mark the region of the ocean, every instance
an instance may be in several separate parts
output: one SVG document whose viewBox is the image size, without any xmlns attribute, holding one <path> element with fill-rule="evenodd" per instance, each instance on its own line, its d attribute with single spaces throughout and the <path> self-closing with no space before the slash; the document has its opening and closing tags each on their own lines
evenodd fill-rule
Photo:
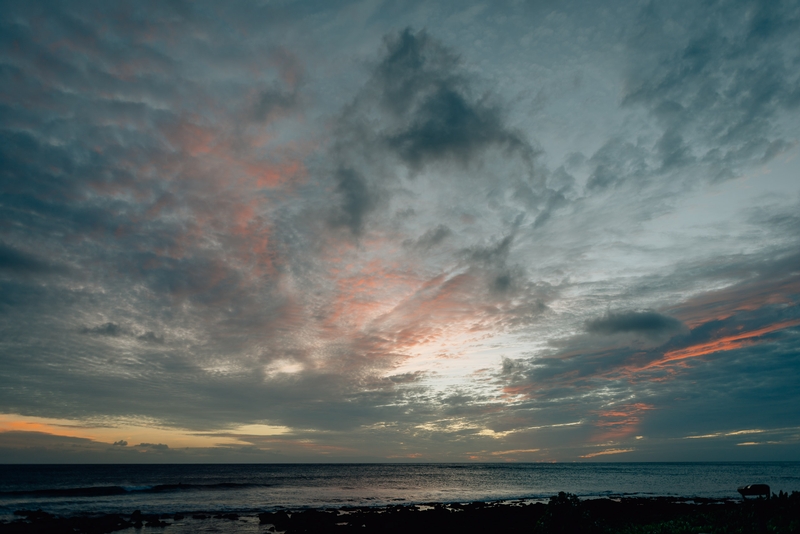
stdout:
<svg viewBox="0 0 800 534">
<path fill-rule="evenodd" d="M 561 491 L 570 492 L 584 498 L 627 496 L 660 496 L 738 498 L 737 487 L 753 483 L 768 483 L 774 493 L 800 491 L 800 462 L 777 462 L 773 463 L 664 463 L 398 464 L 108 465 L 0 465 L 0 521 L 14 520 L 13 512 L 20 509 L 39 510 L 62 516 L 107 513 L 129 514 L 136 509 L 148 514 L 185 513 L 235 513 L 253 516 L 259 512 L 286 509 L 359 506 L 512 500 L 544 500 Z"/>
</svg>

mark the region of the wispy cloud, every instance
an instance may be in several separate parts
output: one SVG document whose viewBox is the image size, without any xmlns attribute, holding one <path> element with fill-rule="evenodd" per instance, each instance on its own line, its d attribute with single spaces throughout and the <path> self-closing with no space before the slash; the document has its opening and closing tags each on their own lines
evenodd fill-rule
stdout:
<svg viewBox="0 0 800 534">
<path fill-rule="evenodd" d="M 599 456 L 620 454 L 634 451 L 635 449 L 632 448 L 628 449 L 606 449 L 602 451 L 594 452 L 579 456 L 582 458 L 586 458 L 587 459 Z"/>
</svg>

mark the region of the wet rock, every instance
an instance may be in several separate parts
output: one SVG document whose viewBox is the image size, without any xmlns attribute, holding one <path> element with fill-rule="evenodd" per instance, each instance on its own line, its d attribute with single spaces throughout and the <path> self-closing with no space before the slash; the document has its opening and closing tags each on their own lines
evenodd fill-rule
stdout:
<svg viewBox="0 0 800 534">
<path fill-rule="evenodd" d="M 277 530 L 286 531 L 290 524 L 290 518 L 286 511 L 280 511 L 272 513 L 267 512 L 258 514 L 260 524 L 273 524 Z"/>
<path fill-rule="evenodd" d="M 112 514 L 96 517 L 81 516 L 62 518 L 43 513 L 23 515 L 26 519 L 12 523 L 0 525 L 0 533 L 34 533 L 38 534 L 63 533 L 101 534 L 106 534 L 128 528 L 134 525 L 118 515 Z"/>
<path fill-rule="evenodd" d="M 12 512 L 16 516 L 21 516 L 31 521 L 36 521 L 44 519 L 50 519 L 54 517 L 53 515 L 48 513 L 44 512 L 40 509 L 35 511 L 27 510 L 19 510 Z"/>
</svg>

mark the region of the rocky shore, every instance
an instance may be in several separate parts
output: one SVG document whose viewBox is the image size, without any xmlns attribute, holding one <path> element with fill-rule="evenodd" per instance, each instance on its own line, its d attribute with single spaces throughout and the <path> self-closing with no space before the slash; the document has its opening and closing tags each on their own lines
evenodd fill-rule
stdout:
<svg viewBox="0 0 800 534">
<path fill-rule="evenodd" d="M 327 509 L 282 510 L 257 514 L 213 514 L 200 512 L 151 515 L 136 511 L 128 515 L 117 515 L 57 517 L 43 512 L 21 510 L 15 513 L 18 519 L 0 524 L 0 533 L 73 533 L 102 534 L 114 532 L 218 532 L 349 533 L 409 533 L 413 534 L 450 532 L 467 533 L 594 533 L 598 534 L 695 533 L 800 533 L 800 491 L 790 495 L 781 493 L 769 499 L 727 500 L 676 498 L 671 497 L 598 499 L 580 500 L 573 495 L 562 493 L 551 498 L 548 503 L 517 501 L 416 505 Z"/>
</svg>

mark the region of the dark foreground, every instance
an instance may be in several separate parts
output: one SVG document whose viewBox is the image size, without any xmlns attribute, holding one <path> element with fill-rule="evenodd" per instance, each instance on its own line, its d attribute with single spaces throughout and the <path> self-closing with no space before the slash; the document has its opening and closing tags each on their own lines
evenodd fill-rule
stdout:
<svg viewBox="0 0 800 534">
<path fill-rule="evenodd" d="M 562 493 L 551 498 L 548 504 L 516 502 L 405 506 L 267 512 L 252 516 L 192 513 L 155 516 L 134 512 L 128 515 L 57 517 L 42 512 L 18 511 L 18 520 L 0 524 L 0 533 L 80 533 L 97 534 L 123 531 L 132 532 L 220 532 L 351 533 L 407 533 L 412 534 L 449 532 L 468 533 L 614 533 L 628 534 L 663 533 L 800 533 L 800 491 L 790 495 L 782 493 L 771 498 L 742 501 L 704 499 L 656 498 L 637 498 L 578 500 L 575 496 Z"/>
</svg>

